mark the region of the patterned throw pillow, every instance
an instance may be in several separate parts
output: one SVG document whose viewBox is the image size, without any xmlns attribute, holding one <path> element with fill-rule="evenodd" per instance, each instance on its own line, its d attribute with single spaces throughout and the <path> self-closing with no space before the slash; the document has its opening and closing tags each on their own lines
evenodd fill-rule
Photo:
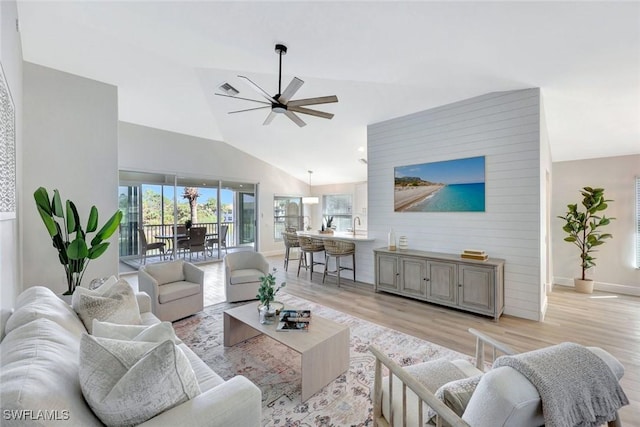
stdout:
<svg viewBox="0 0 640 427">
<path fill-rule="evenodd" d="M 476 388 L 482 377 L 482 375 L 477 375 L 471 377 L 449 382 L 443 385 L 434 393 L 437 398 L 444 402 L 447 407 L 448 407 L 461 418 Z M 435 423 L 436 412 L 429 408 L 428 418 L 434 425 Z M 450 425 L 446 422 L 442 420 L 442 426 L 447 427 Z"/>
<path fill-rule="evenodd" d="M 94 337 L 85 333 L 81 338 L 79 372 L 80 386 L 85 399 L 97 417 L 107 426 L 137 425 L 171 408 L 197 396 L 200 392 L 196 376 L 186 356 L 171 340 L 156 343 L 118 340 Z"/>
<path fill-rule="evenodd" d="M 125 280 L 121 279 L 112 284 L 106 284 L 95 290 L 91 290 L 81 287 L 77 287 L 73 295 L 72 302 L 72 306 L 84 324 L 88 332 L 92 333 L 92 325 L 93 319 L 115 323 L 124 324 L 139 324 L 142 322 L 136 297 L 131 285 Z"/>
<path fill-rule="evenodd" d="M 97 319 L 93 319 L 92 330 L 92 336 L 97 337 L 133 341 L 155 342 L 158 343 L 167 340 L 171 340 L 178 345 L 183 342 L 176 336 L 171 323 L 166 321 L 150 325 L 126 325 L 100 321 Z"/>
</svg>

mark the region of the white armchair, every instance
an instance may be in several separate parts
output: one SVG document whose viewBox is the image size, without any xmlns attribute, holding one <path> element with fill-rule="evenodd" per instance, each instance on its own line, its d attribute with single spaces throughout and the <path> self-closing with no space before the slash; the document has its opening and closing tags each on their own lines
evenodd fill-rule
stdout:
<svg viewBox="0 0 640 427">
<path fill-rule="evenodd" d="M 224 259 L 225 267 L 225 289 L 227 302 L 232 302 L 250 300 L 255 299 L 260 285 L 260 277 L 269 274 L 269 263 L 261 253 L 255 252 L 244 251 L 240 252 L 229 253 Z"/>
<path fill-rule="evenodd" d="M 492 345 L 494 359 L 497 351 L 508 355 L 515 354 L 509 347 L 474 329 L 468 329 L 477 339 L 475 366 L 466 360 L 443 361 L 436 360 L 402 368 L 373 346 L 369 348 L 377 360 L 372 394 L 374 426 L 419 426 L 428 425 L 462 427 L 533 427 L 544 425 L 541 396 L 536 388 L 524 375 L 507 365 L 492 369 L 485 373 L 484 344 Z M 619 382 L 624 373 L 624 368 L 617 359 L 603 349 L 596 347 L 586 347 L 589 351 L 600 358 Z M 616 412 L 615 418 L 607 423 L 611 427 L 621 426 Z M 382 378 L 382 365 L 389 369 L 391 376 Z M 442 385 L 445 390 L 439 399 L 434 394 Z M 467 384 L 455 389 L 447 388 L 446 384 Z M 429 421 L 429 406 L 437 416 Z"/>
<path fill-rule="evenodd" d="M 138 284 L 139 290 L 148 293 L 151 299 L 152 311 L 161 321 L 174 321 L 194 314 L 202 310 L 204 305 L 204 294 L 203 290 L 204 282 L 204 271 L 189 263 L 182 260 L 145 265 L 140 268 L 138 274 Z"/>
</svg>

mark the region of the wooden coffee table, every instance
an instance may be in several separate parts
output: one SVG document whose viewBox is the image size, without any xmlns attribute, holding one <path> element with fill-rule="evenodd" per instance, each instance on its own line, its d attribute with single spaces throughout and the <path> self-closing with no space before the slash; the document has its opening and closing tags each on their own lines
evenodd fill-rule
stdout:
<svg viewBox="0 0 640 427">
<path fill-rule="evenodd" d="M 299 331 L 281 332 L 276 331 L 277 322 L 270 325 L 259 324 L 258 302 L 255 302 L 224 311 L 224 346 L 229 347 L 258 335 L 264 334 L 292 349 L 301 355 L 302 395 L 302 403 L 347 370 L 349 366 L 349 343 L 350 335 L 348 326 L 317 316 L 312 312 L 311 323 L 308 332 Z"/>
</svg>

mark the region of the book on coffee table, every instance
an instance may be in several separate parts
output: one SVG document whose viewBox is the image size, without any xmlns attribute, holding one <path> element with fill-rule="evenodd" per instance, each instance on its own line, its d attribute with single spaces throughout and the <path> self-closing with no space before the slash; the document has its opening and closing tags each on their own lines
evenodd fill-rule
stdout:
<svg viewBox="0 0 640 427">
<path fill-rule="evenodd" d="M 302 322 L 288 321 L 281 321 L 276 328 L 276 331 L 282 332 L 293 331 L 299 331 L 308 332 L 310 323 L 307 321 Z"/>
<path fill-rule="evenodd" d="M 309 325 L 311 318 L 311 314 L 310 310 L 282 310 L 280 313 L 279 322 L 276 328 L 277 331 L 308 331 Z"/>
<path fill-rule="evenodd" d="M 282 310 L 280 313 L 280 322 L 286 321 L 293 322 L 310 322 L 311 318 L 311 314 L 310 310 Z"/>
</svg>

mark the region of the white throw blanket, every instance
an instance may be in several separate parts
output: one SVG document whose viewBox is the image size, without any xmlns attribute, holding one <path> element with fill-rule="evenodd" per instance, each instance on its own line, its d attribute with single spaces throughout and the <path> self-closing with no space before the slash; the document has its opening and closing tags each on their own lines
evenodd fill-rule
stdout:
<svg viewBox="0 0 640 427">
<path fill-rule="evenodd" d="M 618 409 L 629 402 L 616 377 L 605 362 L 585 347 L 574 343 L 569 342 L 517 355 L 498 357 L 492 367 L 509 366 L 515 369 L 528 379 L 536 388 L 540 394 L 546 427 L 589 426 L 597 426 L 614 419 Z"/>
</svg>

